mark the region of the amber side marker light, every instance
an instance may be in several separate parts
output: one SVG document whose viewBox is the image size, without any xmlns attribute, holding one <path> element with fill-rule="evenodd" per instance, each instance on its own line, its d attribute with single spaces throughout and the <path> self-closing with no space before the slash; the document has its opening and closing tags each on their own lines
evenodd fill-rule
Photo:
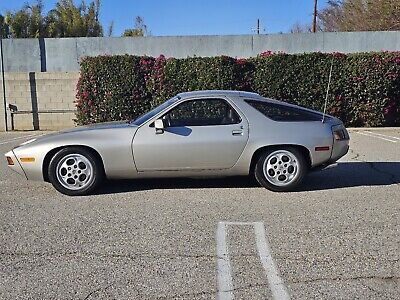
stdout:
<svg viewBox="0 0 400 300">
<path fill-rule="evenodd" d="M 6 158 L 7 160 L 7 164 L 10 165 L 14 165 L 14 163 L 12 159 L 12 158 L 7 156 Z"/>
<path fill-rule="evenodd" d="M 35 162 L 35 158 L 33 157 L 22 157 L 21 156 L 20 161 L 24 163 L 31 162 Z"/>
</svg>

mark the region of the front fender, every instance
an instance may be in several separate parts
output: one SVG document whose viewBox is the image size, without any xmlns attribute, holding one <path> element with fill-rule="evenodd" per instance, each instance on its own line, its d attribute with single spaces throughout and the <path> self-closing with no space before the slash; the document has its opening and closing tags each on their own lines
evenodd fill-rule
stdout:
<svg viewBox="0 0 400 300">
<path fill-rule="evenodd" d="M 44 180 L 43 172 L 47 172 L 43 168 L 45 160 L 49 158 L 48 154 L 52 154 L 58 150 L 70 146 L 83 146 L 89 148 L 98 153 L 103 162 L 106 176 L 112 178 L 126 178 L 133 177 L 137 172 L 134 163 L 132 153 L 132 140 L 137 127 L 125 127 L 123 128 L 115 128 L 62 133 L 54 135 L 45 136 L 31 143 L 17 147 L 12 150 L 29 180 L 42 181 Z M 34 157 L 34 161 L 24 162 L 20 160 L 24 157 Z"/>
</svg>

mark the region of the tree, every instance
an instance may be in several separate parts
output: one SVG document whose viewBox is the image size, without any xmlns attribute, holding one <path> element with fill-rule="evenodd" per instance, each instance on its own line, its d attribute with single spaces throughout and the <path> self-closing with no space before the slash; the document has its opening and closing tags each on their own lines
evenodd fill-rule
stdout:
<svg viewBox="0 0 400 300">
<path fill-rule="evenodd" d="M 145 25 L 143 18 L 139 16 L 138 15 L 135 19 L 135 24 L 133 29 L 126 29 L 122 35 L 122 36 L 127 37 L 142 36 L 146 36 L 150 34 L 150 33 L 147 28 L 147 25 Z"/>
<path fill-rule="evenodd" d="M 41 0 L 38 0 L 35 5 L 26 4 L 18 11 L 13 14 L 8 11 L 5 17 L 1 18 L 2 24 L 2 37 L 30 38 L 28 37 L 36 38 L 41 37 L 45 35 L 45 22 L 44 18 L 42 14 L 43 10 L 43 5 Z"/>
<path fill-rule="evenodd" d="M 330 0 L 327 7 L 321 11 L 318 15 L 320 26 L 323 31 L 375 31 L 396 30 L 400 30 L 400 0 Z"/>
<path fill-rule="evenodd" d="M 312 30 L 311 25 L 305 25 L 298 22 L 297 22 L 291 27 L 290 32 L 291 33 L 304 33 L 311 32 Z"/>
<path fill-rule="evenodd" d="M 10 22 L 10 14 L 7 12 L 5 16 L 4 16 L 0 14 L 0 27 L 1 25 L 0 32 L 1 38 L 9 38 L 10 36 L 10 28 L 9 24 Z"/>
<path fill-rule="evenodd" d="M 59 0 L 57 3 L 55 8 L 48 13 L 47 18 L 47 28 L 49 37 L 83 37 L 81 36 L 92 37 L 103 36 L 103 28 L 99 21 L 100 0 L 92 1 L 87 7 L 83 0 L 80 6 L 75 6 L 72 0 Z"/>
<path fill-rule="evenodd" d="M 113 35 L 114 25 L 114 21 L 111 21 L 108 27 L 107 32 L 107 36 L 110 37 Z"/>
<path fill-rule="evenodd" d="M 26 4 L 19 10 L 13 13 L 8 11 L 4 17 L 0 15 L 0 20 L 2 27 L 1 33 L 3 37 L 20 38 L 61 37 L 80 37 L 84 36 L 88 37 L 103 36 L 103 28 L 99 20 L 100 0 L 91 1 L 88 6 L 83 0 L 79 6 L 75 6 L 72 0 L 59 0 L 56 4 L 55 8 L 49 11 L 47 15 L 43 15 L 43 5 L 42 0 L 37 0 L 35 5 Z"/>
</svg>

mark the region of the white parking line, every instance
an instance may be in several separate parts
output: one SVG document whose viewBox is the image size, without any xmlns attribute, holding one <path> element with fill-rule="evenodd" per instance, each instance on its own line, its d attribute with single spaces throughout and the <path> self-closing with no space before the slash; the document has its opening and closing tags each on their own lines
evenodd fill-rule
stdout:
<svg viewBox="0 0 400 300">
<path fill-rule="evenodd" d="M 254 227 L 258 252 L 269 283 L 272 294 L 274 299 L 289 299 L 289 295 L 283 281 L 273 260 L 266 236 L 264 224 L 261 222 L 254 223 Z"/>
<path fill-rule="evenodd" d="M 232 279 L 230 262 L 229 258 L 227 242 L 227 234 L 226 230 L 227 224 L 224 222 L 219 222 L 218 224 L 216 237 L 217 255 L 217 269 L 218 291 L 218 300 L 233 300 L 233 286 Z"/>
<path fill-rule="evenodd" d="M 355 132 L 358 134 L 370 137 L 372 137 L 383 140 L 388 141 L 393 143 L 397 143 L 397 141 L 392 139 L 390 139 L 383 137 L 375 135 L 370 134 L 363 132 Z"/>
<path fill-rule="evenodd" d="M 272 257 L 271 252 L 266 235 L 264 224 L 261 222 L 219 222 L 218 224 L 216 237 L 217 251 L 217 269 L 218 291 L 218 299 L 223 300 L 233 300 L 234 298 L 231 268 L 227 243 L 227 227 L 230 225 L 242 226 L 243 225 L 253 226 L 255 234 L 255 239 L 258 253 L 268 281 L 270 289 L 272 293 L 273 299 L 280 300 L 286 300 L 290 298 L 286 288 Z"/>
<path fill-rule="evenodd" d="M 374 132 L 366 131 L 364 132 L 374 135 L 385 137 L 391 139 L 399 140 L 400 142 L 400 137 L 391 136 L 378 133 Z"/>
<path fill-rule="evenodd" d="M 17 137 L 4 141 L 0 142 L 0 146 L 1 145 L 13 142 L 17 140 L 22 139 L 33 137 L 40 136 L 44 134 L 32 134 L 34 135 L 29 135 L 25 136 Z"/>
</svg>

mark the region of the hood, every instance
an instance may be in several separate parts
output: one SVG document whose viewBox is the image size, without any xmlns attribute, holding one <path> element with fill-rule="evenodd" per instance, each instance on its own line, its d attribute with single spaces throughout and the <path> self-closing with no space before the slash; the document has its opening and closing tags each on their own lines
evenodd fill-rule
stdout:
<svg viewBox="0 0 400 300">
<path fill-rule="evenodd" d="M 60 131 L 44 135 L 40 135 L 29 140 L 19 145 L 18 147 L 33 143 L 33 142 L 37 143 L 52 138 L 73 133 L 85 132 L 94 130 L 111 129 L 126 128 L 130 127 L 132 128 L 137 126 L 132 124 L 128 121 L 116 121 L 112 122 L 97 123 L 84 126 L 80 126 L 73 128 Z"/>
<path fill-rule="evenodd" d="M 96 123 L 84 126 L 79 126 L 74 128 L 63 130 L 54 134 L 59 134 L 75 132 L 91 130 L 105 129 L 118 128 L 132 127 L 136 125 L 131 125 L 129 121 L 112 121 L 114 122 L 110 122 Z"/>
</svg>

